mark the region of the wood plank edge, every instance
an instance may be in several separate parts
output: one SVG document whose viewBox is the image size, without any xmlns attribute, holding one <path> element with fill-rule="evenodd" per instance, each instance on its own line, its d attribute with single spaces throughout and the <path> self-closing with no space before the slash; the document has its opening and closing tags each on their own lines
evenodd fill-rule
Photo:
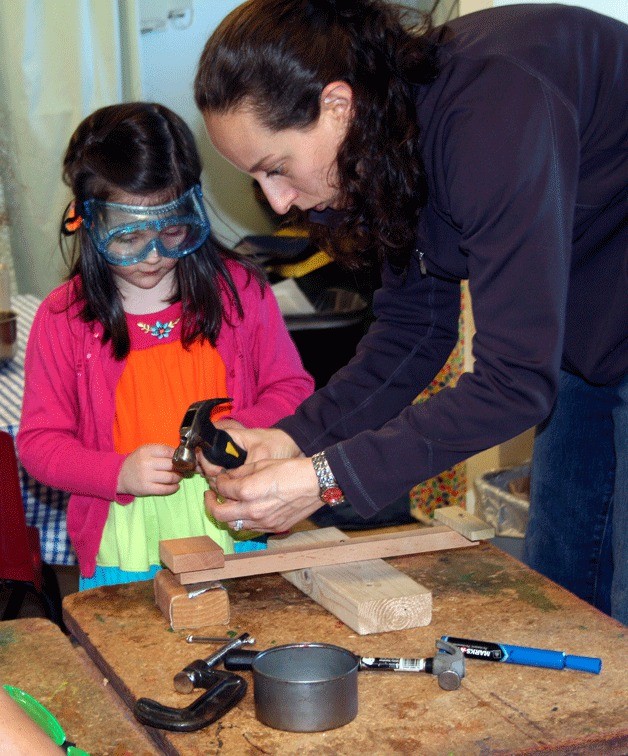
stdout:
<svg viewBox="0 0 628 756">
<path fill-rule="evenodd" d="M 476 546 L 479 542 L 470 540 L 448 527 L 426 529 L 425 533 L 433 538 L 422 538 L 423 543 L 388 553 L 363 554 L 359 553 L 360 538 L 350 538 L 345 541 L 327 543 L 310 547 L 288 548 L 255 553 L 252 557 L 245 553 L 226 556 L 225 567 L 177 574 L 175 576 L 183 585 L 210 580 L 219 580 L 297 570 L 306 568 L 361 561 L 379 558 L 385 559 L 427 552 Z M 439 536 L 446 536 L 443 543 L 430 543 Z"/>
</svg>

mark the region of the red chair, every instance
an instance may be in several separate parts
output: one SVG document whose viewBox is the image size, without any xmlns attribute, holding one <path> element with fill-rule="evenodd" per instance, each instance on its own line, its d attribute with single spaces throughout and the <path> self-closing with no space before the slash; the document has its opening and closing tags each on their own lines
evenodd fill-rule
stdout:
<svg viewBox="0 0 628 756">
<path fill-rule="evenodd" d="M 8 588 L 10 592 L 1 620 L 15 619 L 20 611 L 27 593 L 35 595 L 41 603 L 46 617 L 57 624 L 63 631 L 67 633 L 62 616 L 61 597 L 57 578 L 53 568 L 42 560 L 39 532 L 37 528 L 26 524 L 25 512 L 20 485 L 17 458 L 13 440 L 10 434 L 0 430 L 0 588 Z"/>
</svg>

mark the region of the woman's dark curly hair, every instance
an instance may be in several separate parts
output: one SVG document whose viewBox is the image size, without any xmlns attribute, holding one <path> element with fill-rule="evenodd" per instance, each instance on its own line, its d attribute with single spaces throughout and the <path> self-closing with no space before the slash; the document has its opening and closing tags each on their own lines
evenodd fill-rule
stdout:
<svg viewBox="0 0 628 756">
<path fill-rule="evenodd" d="M 82 215 L 82 203 L 91 198 L 107 201 L 117 192 L 139 195 L 164 194 L 163 202 L 179 197 L 193 186 L 200 183 L 201 163 L 193 135 L 186 123 L 168 108 L 155 103 L 136 102 L 109 106 L 99 109 L 83 120 L 71 137 L 63 162 L 63 180 L 73 191 L 74 213 Z M 176 268 L 178 289 L 171 302 L 182 300 L 182 343 L 187 348 L 198 338 L 205 338 L 215 345 L 225 315 L 221 294 L 223 288 L 232 299 L 239 317 L 243 317 L 240 298 L 225 262 L 226 258 L 239 259 L 263 286 L 263 276 L 257 268 L 220 244 L 211 236 L 196 252 L 178 260 Z M 62 220 L 60 239 L 70 269 L 69 278 L 78 277 L 80 284 L 75 290 L 76 297 L 82 305 L 81 318 L 86 322 L 99 321 L 104 327 L 103 342 L 111 341 L 116 359 L 124 359 L 130 351 L 130 341 L 123 306 L 110 267 L 97 251 L 84 226 L 80 226 L 68 246 L 64 244 L 64 224 Z"/>
<path fill-rule="evenodd" d="M 337 156 L 339 189 L 343 208 L 347 208 L 340 225 L 329 232 L 328 244 L 336 258 L 355 268 L 364 260 L 366 251 L 404 262 L 415 245 L 417 214 L 426 201 L 427 188 L 419 144 L 419 129 L 416 118 L 415 85 L 431 81 L 437 73 L 436 54 L 437 40 L 430 38 L 430 17 L 420 16 L 420 25 L 411 26 L 407 9 L 378 0 L 248 0 L 225 18 L 204 46 L 195 81 L 195 101 L 202 112 L 224 113 L 244 105 L 251 107 L 262 124 L 273 131 L 311 126 L 320 116 L 320 95 L 327 84 L 340 79 L 350 85 L 354 93 L 351 123 Z"/>
</svg>

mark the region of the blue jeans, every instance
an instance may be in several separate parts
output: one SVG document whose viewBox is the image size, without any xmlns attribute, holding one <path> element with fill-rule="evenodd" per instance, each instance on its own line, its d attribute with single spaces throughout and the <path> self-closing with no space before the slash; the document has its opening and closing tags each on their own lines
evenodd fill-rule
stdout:
<svg viewBox="0 0 628 756">
<path fill-rule="evenodd" d="M 615 387 L 595 387 L 574 375 L 561 371 L 558 396 L 550 417 L 537 428 L 531 471 L 530 516 L 525 538 L 523 559 L 530 566 L 619 621 L 628 624 L 628 377 Z"/>
</svg>

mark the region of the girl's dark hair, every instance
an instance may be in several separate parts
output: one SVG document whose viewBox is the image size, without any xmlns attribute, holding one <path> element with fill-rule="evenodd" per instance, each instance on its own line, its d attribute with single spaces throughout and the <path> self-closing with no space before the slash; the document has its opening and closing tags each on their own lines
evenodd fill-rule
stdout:
<svg viewBox="0 0 628 756">
<path fill-rule="evenodd" d="M 273 131 L 311 126 L 319 118 L 321 93 L 326 85 L 339 79 L 348 83 L 354 92 L 352 120 L 337 158 L 342 207 L 348 208 L 341 225 L 333 229 L 333 256 L 352 266 L 359 265 L 366 249 L 395 258 L 396 262 L 405 262 L 415 244 L 418 213 L 426 201 L 427 189 L 420 149 L 414 86 L 431 81 L 437 73 L 436 55 L 438 40 L 432 36 L 429 16 L 414 16 L 414 27 L 408 10 L 380 0 L 248 0 L 224 19 L 205 45 L 195 80 L 195 101 L 202 112 L 226 113 L 243 105 L 251 108 L 263 125 Z M 309 224 L 312 232 L 318 224 Z"/>
<path fill-rule="evenodd" d="M 82 121 L 71 138 L 63 161 L 63 179 L 73 192 L 76 213 L 82 216 L 82 203 L 91 197 L 107 201 L 116 192 L 140 195 L 165 193 L 164 201 L 178 197 L 200 181 L 201 163 L 192 131 L 180 117 L 164 106 L 153 103 L 134 102 L 100 108 Z M 221 294 L 222 288 L 228 292 L 239 316 L 243 317 L 241 301 L 225 262 L 226 258 L 239 259 L 263 286 L 263 276 L 255 266 L 224 247 L 211 236 L 196 252 L 179 260 L 176 269 L 178 289 L 171 302 L 183 301 L 182 342 L 187 349 L 197 338 L 205 338 L 215 345 L 225 315 Z M 81 317 L 85 322 L 98 321 L 104 326 L 104 343 L 111 339 L 115 359 L 124 359 L 129 353 L 130 341 L 121 299 L 108 265 L 95 248 L 85 228 L 81 226 L 73 237 L 74 241 L 69 250 L 69 278 L 78 276 L 82 284 L 76 291 L 77 300 L 82 303 Z"/>
</svg>

